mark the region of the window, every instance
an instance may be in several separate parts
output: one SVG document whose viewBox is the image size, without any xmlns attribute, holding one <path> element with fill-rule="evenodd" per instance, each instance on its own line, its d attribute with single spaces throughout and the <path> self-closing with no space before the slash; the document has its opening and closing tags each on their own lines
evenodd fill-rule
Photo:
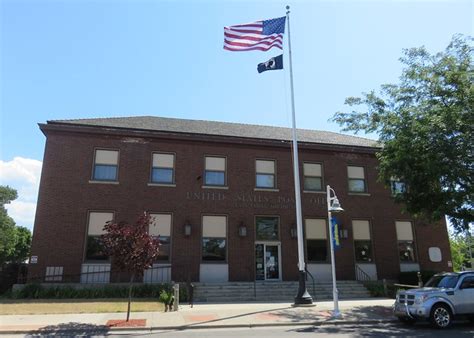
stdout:
<svg viewBox="0 0 474 338">
<path fill-rule="evenodd" d="M 309 191 L 323 191 L 322 178 L 322 165 L 313 163 L 303 163 L 304 179 L 304 190 Z"/>
<path fill-rule="evenodd" d="M 364 263 L 368 263 L 373 262 L 372 245 L 371 240 L 370 229 L 370 225 L 368 221 L 360 220 L 354 220 L 352 222 L 354 242 L 355 254 L 355 258 L 356 262 Z"/>
<path fill-rule="evenodd" d="M 152 165 L 151 182 L 159 184 L 174 184 L 174 171 L 175 155 L 173 154 L 157 153 L 153 153 L 152 157 Z"/>
<path fill-rule="evenodd" d="M 96 149 L 95 154 L 94 166 L 93 173 L 93 180 L 102 181 L 117 181 L 118 177 L 118 160 L 119 152 L 116 150 L 104 150 Z"/>
<path fill-rule="evenodd" d="M 412 224 L 411 222 L 403 221 L 396 221 L 396 230 L 398 242 L 398 246 L 400 261 L 403 263 L 407 263 L 416 262 L 415 242 L 413 237 Z"/>
<path fill-rule="evenodd" d="M 227 221 L 227 216 L 203 216 L 202 223 L 203 221 L 202 236 L 202 260 L 205 261 L 217 262 L 222 261 L 226 261 L 226 243 Z"/>
<path fill-rule="evenodd" d="M 159 237 L 159 254 L 156 260 L 159 261 L 169 261 L 170 253 L 170 245 L 172 214 L 150 214 L 152 222 L 149 226 L 149 234 L 155 237 Z"/>
<path fill-rule="evenodd" d="M 366 192 L 367 190 L 366 184 L 365 177 L 364 167 L 353 166 L 347 166 L 348 174 L 349 192 L 362 193 Z"/>
<path fill-rule="evenodd" d="M 412 241 L 399 241 L 398 243 L 399 249 L 400 261 L 403 262 L 409 263 L 410 262 L 416 262 L 415 251 L 414 242 Z"/>
<path fill-rule="evenodd" d="M 256 160 L 256 188 L 272 189 L 276 188 L 275 171 L 275 160 Z"/>
<path fill-rule="evenodd" d="M 62 281 L 63 273 L 63 266 L 48 266 L 46 267 L 45 282 L 53 282 L 57 281 L 58 282 Z"/>
<path fill-rule="evenodd" d="M 308 262 L 327 262 L 328 256 L 327 229 L 327 225 L 326 220 L 322 219 L 305 219 L 306 248 L 307 258 Z"/>
<path fill-rule="evenodd" d="M 86 261 L 107 261 L 108 257 L 103 251 L 103 245 L 100 239 L 100 237 L 104 232 L 103 228 L 107 222 L 113 220 L 114 214 L 110 212 L 90 212 L 88 222 L 88 232 L 86 249 L 86 253 L 85 257 Z"/>
<path fill-rule="evenodd" d="M 256 219 L 256 240 L 274 241 L 279 240 L 279 218 L 272 216 L 257 216 Z"/>
<path fill-rule="evenodd" d="M 430 247 L 428 251 L 429 253 L 429 257 L 431 262 L 441 262 L 442 260 L 442 256 L 441 249 L 438 247 Z"/>
<path fill-rule="evenodd" d="M 392 178 L 390 181 L 391 191 L 393 196 L 399 195 L 405 193 L 406 191 L 406 184 L 402 181 L 396 178 Z"/>
<path fill-rule="evenodd" d="M 226 157 L 215 157 L 205 156 L 205 186 L 225 186 L 226 182 Z"/>
</svg>

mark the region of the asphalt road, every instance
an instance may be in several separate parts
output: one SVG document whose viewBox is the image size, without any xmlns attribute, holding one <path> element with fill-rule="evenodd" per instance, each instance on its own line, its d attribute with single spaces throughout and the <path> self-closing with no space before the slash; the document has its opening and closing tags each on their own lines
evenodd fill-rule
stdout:
<svg viewBox="0 0 474 338">
<path fill-rule="evenodd" d="M 84 331 L 75 333 L 71 332 L 67 332 L 56 334 L 53 336 L 68 337 L 113 337 L 117 338 L 130 337 L 145 337 L 143 338 L 168 337 L 192 338 L 199 337 L 254 337 L 263 338 L 270 337 L 272 338 L 279 337 L 350 337 L 433 337 L 460 338 L 465 337 L 474 338 L 474 323 L 460 322 L 448 329 L 442 330 L 437 330 L 433 329 L 426 323 L 418 323 L 413 326 L 409 326 L 398 323 L 391 323 L 371 325 L 360 325 L 356 324 L 348 325 L 297 326 L 283 326 L 244 328 L 177 330 L 164 330 L 151 333 L 140 331 L 121 332 L 117 334 L 92 334 Z M 15 335 L 6 335 L 1 337 L 51 337 L 51 335 L 24 335 L 17 334 Z"/>
<path fill-rule="evenodd" d="M 448 329 L 442 330 L 437 330 L 433 329 L 427 324 L 422 323 L 412 326 L 408 326 L 396 323 L 388 324 L 366 325 L 337 325 L 309 326 L 292 326 L 270 327 L 246 328 L 220 329 L 205 329 L 178 331 L 161 331 L 150 334 L 141 333 L 132 335 L 135 337 L 177 337 L 183 338 L 200 337 L 255 337 L 261 338 L 270 337 L 316 337 L 397 337 L 437 337 L 456 338 L 467 337 L 474 338 L 474 324 L 463 322 L 455 325 Z M 128 334 L 112 335 L 111 337 L 121 338 L 125 336 L 130 336 Z"/>
</svg>

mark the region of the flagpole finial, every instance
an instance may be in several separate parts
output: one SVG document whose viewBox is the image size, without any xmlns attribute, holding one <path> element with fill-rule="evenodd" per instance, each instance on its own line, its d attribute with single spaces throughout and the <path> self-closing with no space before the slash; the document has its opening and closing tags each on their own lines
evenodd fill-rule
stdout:
<svg viewBox="0 0 474 338">
<path fill-rule="evenodd" d="M 290 11 L 288 10 L 290 10 L 290 6 L 288 4 L 286 7 L 287 13 L 288 15 Z"/>
</svg>

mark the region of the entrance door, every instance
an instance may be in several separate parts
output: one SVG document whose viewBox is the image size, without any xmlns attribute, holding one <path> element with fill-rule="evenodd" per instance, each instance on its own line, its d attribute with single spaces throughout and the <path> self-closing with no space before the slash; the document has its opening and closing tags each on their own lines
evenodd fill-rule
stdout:
<svg viewBox="0 0 474 338">
<path fill-rule="evenodd" d="M 256 255 L 256 280 L 280 280 L 280 244 L 260 243 L 256 243 L 255 247 L 256 249 L 255 253 Z"/>
</svg>

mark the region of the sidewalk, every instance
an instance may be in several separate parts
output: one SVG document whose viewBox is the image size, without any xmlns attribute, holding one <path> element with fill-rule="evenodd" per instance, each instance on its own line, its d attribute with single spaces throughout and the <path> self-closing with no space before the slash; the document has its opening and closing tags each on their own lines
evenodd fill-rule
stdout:
<svg viewBox="0 0 474 338">
<path fill-rule="evenodd" d="M 125 321 L 126 313 L 74 314 L 50 315 L 6 315 L 0 316 L 0 334 L 27 333 L 33 332 L 43 334 L 74 333 L 104 334 L 111 331 L 151 331 L 158 330 L 210 328 L 300 325 L 315 325 L 386 322 L 395 320 L 391 308 L 394 300 L 382 298 L 373 298 L 361 300 L 348 300 L 338 301 L 341 315 L 339 319 L 332 319 L 333 302 L 315 302 L 316 306 L 312 307 L 292 307 L 290 303 L 253 303 L 225 304 L 195 304 L 193 308 L 188 305 L 181 305 L 178 312 L 140 312 L 131 314 L 131 319 L 138 327 L 126 327 L 110 326 L 113 320 Z"/>
</svg>

